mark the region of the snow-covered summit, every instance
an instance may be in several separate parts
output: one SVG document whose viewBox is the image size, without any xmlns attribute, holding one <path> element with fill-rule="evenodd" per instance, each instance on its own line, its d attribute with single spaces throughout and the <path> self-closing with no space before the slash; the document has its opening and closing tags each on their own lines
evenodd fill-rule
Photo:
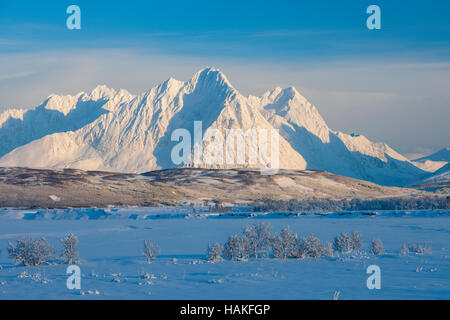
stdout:
<svg viewBox="0 0 450 320">
<path fill-rule="evenodd" d="M 66 115 L 72 111 L 76 106 L 77 102 L 87 95 L 83 91 L 74 96 L 70 95 L 61 95 L 53 94 L 49 95 L 42 105 L 42 107 L 48 110 L 53 110 L 61 112 L 64 115 Z"/>
<path fill-rule="evenodd" d="M 260 98 L 253 98 L 252 102 L 259 106 L 261 112 L 270 123 L 276 128 L 281 130 L 285 135 L 289 135 L 286 131 L 292 130 L 295 131 L 295 126 L 303 128 L 315 135 L 324 143 L 329 142 L 329 129 L 324 120 L 314 105 L 313 105 L 293 87 L 289 87 L 284 89 L 278 87 L 273 90 L 267 92 Z"/>
<path fill-rule="evenodd" d="M 450 163 L 450 148 L 446 147 L 432 154 L 412 161 L 412 163 L 423 170 L 437 174 L 440 169 L 445 167 L 446 165 Z"/>
<path fill-rule="evenodd" d="M 103 100 L 112 98 L 116 93 L 116 91 L 115 90 L 110 88 L 105 85 L 99 85 L 93 89 L 89 95 L 91 99 L 95 101 L 104 99 Z"/>
</svg>

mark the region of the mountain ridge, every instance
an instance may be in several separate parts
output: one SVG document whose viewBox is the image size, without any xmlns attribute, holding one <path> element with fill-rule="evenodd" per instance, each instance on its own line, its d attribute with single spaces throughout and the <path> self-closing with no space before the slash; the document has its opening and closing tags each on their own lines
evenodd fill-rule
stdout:
<svg viewBox="0 0 450 320">
<path fill-rule="evenodd" d="M 449 147 L 445 147 L 430 155 L 419 158 L 414 160 L 415 161 L 423 161 L 427 160 L 436 161 L 445 161 L 450 162 L 450 149 Z"/>
</svg>

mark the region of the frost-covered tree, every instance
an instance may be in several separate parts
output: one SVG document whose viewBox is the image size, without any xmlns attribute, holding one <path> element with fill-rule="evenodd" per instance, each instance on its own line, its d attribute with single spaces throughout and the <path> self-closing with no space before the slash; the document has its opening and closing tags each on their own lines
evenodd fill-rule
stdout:
<svg viewBox="0 0 450 320">
<path fill-rule="evenodd" d="M 237 261 L 248 260 L 250 256 L 251 250 L 250 240 L 246 237 L 240 237 L 237 235 L 233 235 L 229 237 L 224 246 L 223 253 L 225 257 L 229 260 Z"/>
<path fill-rule="evenodd" d="M 153 242 L 149 240 L 144 240 L 144 248 L 143 253 L 146 258 L 148 263 L 151 263 L 154 259 L 155 261 L 156 257 L 160 254 L 160 248 Z"/>
<path fill-rule="evenodd" d="M 373 254 L 375 255 L 379 255 L 384 253 L 384 247 L 382 241 L 379 239 L 374 239 L 376 240 L 372 240 L 369 247 L 369 251 Z"/>
<path fill-rule="evenodd" d="M 287 226 L 281 230 L 280 235 L 282 242 L 284 253 L 284 255 L 288 258 L 297 258 L 298 256 L 298 235 L 292 232 L 289 226 Z"/>
<path fill-rule="evenodd" d="M 267 256 L 269 253 L 270 242 L 272 237 L 271 227 L 262 222 L 259 223 L 255 223 L 252 225 L 246 226 L 243 232 L 244 237 L 248 239 L 248 243 L 250 248 L 250 257 L 258 258 L 260 257 Z"/>
<path fill-rule="evenodd" d="M 409 253 L 409 251 L 408 244 L 406 243 L 402 243 L 400 251 L 401 251 L 401 254 L 405 255 Z"/>
<path fill-rule="evenodd" d="M 15 260 L 16 264 L 22 263 L 26 266 L 37 266 L 49 261 L 53 256 L 56 251 L 49 243 L 45 238 L 41 238 L 36 240 L 30 237 L 26 237 L 16 241 L 16 244 L 9 242 L 8 247 L 8 254 L 11 259 Z"/>
<path fill-rule="evenodd" d="M 411 243 L 413 244 L 408 244 L 408 252 L 414 253 L 417 254 L 426 254 L 431 253 L 431 247 L 426 243 L 423 244 L 423 245 L 416 243 Z"/>
<path fill-rule="evenodd" d="M 349 235 L 345 233 L 341 233 L 340 235 L 335 237 L 333 243 L 333 248 L 336 252 L 347 253 L 351 252 L 353 249 L 353 243 L 352 239 Z"/>
<path fill-rule="evenodd" d="M 61 239 L 63 246 L 62 258 L 64 263 L 69 264 L 74 264 L 78 262 L 78 241 L 79 243 L 77 236 L 71 233 L 70 233 L 65 236 L 65 237 Z"/>
<path fill-rule="evenodd" d="M 240 240 L 238 235 L 231 235 L 233 236 L 229 236 L 224 246 L 223 255 L 229 260 L 238 260 L 238 259 L 240 255 Z"/>
<path fill-rule="evenodd" d="M 332 301 L 333 300 L 339 300 L 340 292 L 341 291 L 335 291 L 333 295 Z"/>
<path fill-rule="evenodd" d="M 250 244 L 250 240 L 245 236 L 242 236 L 240 239 L 240 246 L 241 250 L 240 252 L 240 256 L 239 260 L 245 261 L 249 259 L 251 257 L 252 249 Z"/>
<path fill-rule="evenodd" d="M 276 234 L 272 236 L 271 241 L 271 247 L 274 258 L 279 259 L 285 259 L 286 257 L 283 249 L 281 237 L 278 235 Z"/>
<path fill-rule="evenodd" d="M 223 260 L 223 258 L 221 257 L 223 250 L 223 249 L 222 245 L 218 243 L 213 243 L 215 244 L 209 244 L 208 246 L 206 256 L 207 254 L 207 260 L 213 262 L 215 262 Z"/>
<path fill-rule="evenodd" d="M 356 251 L 360 249 L 361 249 L 362 245 L 363 245 L 362 236 L 359 231 L 352 231 L 351 236 L 352 246 L 352 250 Z"/>
<path fill-rule="evenodd" d="M 303 239 L 302 240 L 300 244 L 301 256 L 304 257 L 308 257 L 315 258 L 322 257 L 327 255 L 327 248 L 325 248 L 320 240 L 315 235 L 311 234 L 310 235 Z"/>
<path fill-rule="evenodd" d="M 298 247 L 298 241 L 297 243 L 298 238 L 297 234 L 293 234 L 289 226 L 287 226 L 281 230 L 280 235 L 273 235 L 271 238 L 271 244 L 272 252 L 275 258 L 283 259 L 292 258 L 299 258 Z"/>
<path fill-rule="evenodd" d="M 326 246 L 324 248 L 324 256 L 329 257 L 333 257 L 333 246 L 331 242 L 327 242 Z"/>
</svg>

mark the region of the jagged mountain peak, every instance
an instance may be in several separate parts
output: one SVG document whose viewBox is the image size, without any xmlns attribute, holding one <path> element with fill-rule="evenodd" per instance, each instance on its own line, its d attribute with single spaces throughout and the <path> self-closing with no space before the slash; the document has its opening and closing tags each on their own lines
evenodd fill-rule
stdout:
<svg viewBox="0 0 450 320">
<path fill-rule="evenodd" d="M 213 89 L 219 89 L 222 91 L 234 91 L 234 88 L 228 79 L 223 72 L 216 68 L 209 67 L 205 67 L 196 73 L 193 77 L 188 83 L 191 86 L 197 90 L 200 89 L 212 90 Z"/>
<path fill-rule="evenodd" d="M 95 101 L 103 99 L 103 100 L 112 98 L 116 93 L 116 92 L 114 89 L 110 88 L 103 84 L 104 85 L 99 85 L 94 88 L 89 95 L 91 99 Z"/>
<path fill-rule="evenodd" d="M 302 128 L 312 133 L 316 136 L 323 142 L 329 142 L 329 136 L 330 130 L 315 106 L 310 103 L 304 96 L 299 93 L 295 87 L 289 87 L 285 88 L 277 87 L 274 89 L 266 92 L 260 97 L 254 97 L 250 96 L 249 100 L 252 104 L 257 106 L 268 121 L 276 128 L 280 129 L 285 136 L 291 135 L 290 131 L 296 132 Z"/>
<path fill-rule="evenodd" d="M 49 110 L 53 110 L 58 111 L 65 115 L 71 112 L 76 106 L 80 98 L 86 95 L 84 92 L 80 92 L 74 96 L 70 95 L 63 95 L 53 94 L 49 95 L 47 99 L 42 103 L 41 107 Z"/>
<path fill-rule="evenodd" d="M 24 121 L 23 120 L 23 118 L 24 114 L 28 111 L 25 109 L 8 109 L 0 113 L 0 128 L 2 127 L 3 123 L 4 123 L 10 119 L 15 119 Z"/>
<path fill-rule="evenodd" d="M 88 94 L 82 91 L 74 95 L 66 94 L 68 95 L 54 94 L 50 94 L 40 107 L 49 110 L 59 111 L 66 116 L 75 109 L 76 109 L 78 104 L 89 101 L 97 102 L 103 101 L 103 103 L 111 99 L 118 94 L 114 89 L 110 88 L 105 85 L 98 85 Z M 122 90 L 119 91 L 120 95 L 130 94 L 125 90 L 121 89 Z"/>
<path fill-rule="evenodd" d="M 177 80 L 171 77 L 168 79 L 149 91 L 149 92 L 153 92 L 151 91 L 154 90 L 155 95 L 167 94 L 173 96 L 177 94 L 184 85 L 185 87 L 186 83 L 185 82 Z"/>
<path fill-rule="evenodd" d="M 291 101 L 299 106 L 304 105 L 311 105 L 308 101 L 304 96 L 300 94 L 296 88 L 292 86 L 284 88 L 278 86 L 273 89 L 266 91 L 262 96 L 258 97 L 254 96 L 250 96 L 249 99 L 255 103 L 263 107 L 263 106 L 277 104 L 287 106 Z"/>
</svg>

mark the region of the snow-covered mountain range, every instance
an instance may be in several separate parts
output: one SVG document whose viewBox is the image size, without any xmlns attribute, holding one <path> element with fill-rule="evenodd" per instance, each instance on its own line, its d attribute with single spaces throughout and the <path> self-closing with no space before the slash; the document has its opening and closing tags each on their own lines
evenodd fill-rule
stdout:
<svg viewBox="0 0 450 320">
<path fill-rule="evenodd" d="M 450 148 L 446 147 L 430 155 L 412 161 L 413 164 L 424 170 L 432 173 L 432 176 L 426 178 L 419 183 L 442 183 L 450 181 Z"/>
<path fill-rule="evenodd" d="M 445 167 L 450 161 L 450 148 L 444 148 L 432 154 L 412 161 L 412 163 L 423 170 L 436 173 L 440 169 Z"/>
<path fill-rule="evenodd" d="M 279 165 L 281 169 L 317 169 L 386 185 L 406 185 L 430 175 L 384 143 L 374 143 L 362 135 L 348 134 L 331 130 L 314 106 L 294 88 L 275 88 L 259 97 L 242 95 L 231 84 L 222 72 L 213 68 L 205 68 L 196 73 L 191 80 L 183 82 L 171 78 L 142 94 L 134 95 L 125 90 L 116 91 L 105 86 L 98 86 L 90 93 L 82 92 L 76 95 L 51 95 L 39 106 L 31 110 L 10 109 L 0 114 L 0 166 L 17 166 L 41 168 L 75 168 L 87 170 L 104 170 L 135 173 L 176 166 L 171 160 L 171 150 L 178 143 L 171 140 L 172 132 L 181 127 L 193 133 L 194 121 L 202 121 L 203 133 L 212 127 L 224 133 L 227 129 L 278 129 L 281 136 L 279 140 Z M 253 167 L 247 163 L 244 167 Z"/>
</svg>

